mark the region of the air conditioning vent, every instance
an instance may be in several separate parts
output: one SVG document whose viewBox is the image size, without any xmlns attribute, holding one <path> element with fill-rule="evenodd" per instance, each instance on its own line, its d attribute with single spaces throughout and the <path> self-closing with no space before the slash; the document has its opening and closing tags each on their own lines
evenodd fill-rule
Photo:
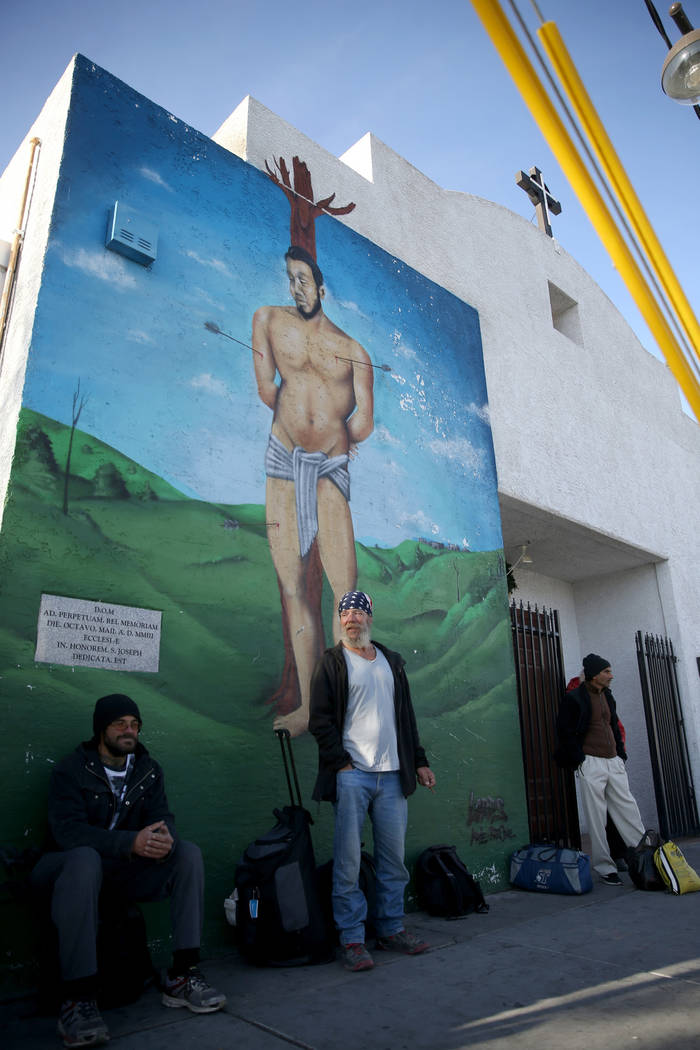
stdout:
<svg viewBox="0 0 700 1050">
<path fill-rule="evenodd" d="M 107 248 L 145 266 L 149 265 L 156 260 L 158 233 L 156 226 L 138 213 L 127 209 L 116 201 L 109 213 L 106 242 Z"/>
</svg>

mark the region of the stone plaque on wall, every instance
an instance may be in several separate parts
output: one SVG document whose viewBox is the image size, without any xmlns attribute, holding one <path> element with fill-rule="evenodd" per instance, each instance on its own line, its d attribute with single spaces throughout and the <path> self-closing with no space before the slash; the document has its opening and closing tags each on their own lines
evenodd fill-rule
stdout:
<svg viewBox="0 0 700 1050">
<path fill-rule="evenodd" d="M 35 656 L 37 662 L 108 669 L 112 670 L 158 672 L 162 611 L 46 594 L 42 594 L 37 629 L 37 642 Z"/>
</svg>

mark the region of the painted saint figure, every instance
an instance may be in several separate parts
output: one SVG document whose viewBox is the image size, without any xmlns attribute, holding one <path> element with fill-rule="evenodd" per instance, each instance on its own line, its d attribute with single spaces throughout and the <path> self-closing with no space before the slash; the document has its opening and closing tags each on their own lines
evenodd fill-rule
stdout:
<svg viewBox="0 0 700 1050">
<path fill-rule="evenodd" d="M 310 560 L 318 554 L 336 604 L 344 593 L 357 587 L 357 568 L 353 527 L 350 513 L 348 461 L 373 430 L 373 370 L 367 351 L 326 317 L 321 304 L 325 294 L 322 274 L 313 256 L 304 248 L 292 245 L 285 256 L 290 290 L 295 306 L 264 306 L 257 310 L 253 319 L 254 366 L 259 397 L 274 413 L 265 463 L 268 540 L 280 587 L 298 679 L 300 705 L 275 719 L 275 728 L 287 728 L 295 737 L 308 729 L 310 678 L 324 645 L 320 613 L 320 593 L 313 594 L 308 584 Z"/>
</svg>

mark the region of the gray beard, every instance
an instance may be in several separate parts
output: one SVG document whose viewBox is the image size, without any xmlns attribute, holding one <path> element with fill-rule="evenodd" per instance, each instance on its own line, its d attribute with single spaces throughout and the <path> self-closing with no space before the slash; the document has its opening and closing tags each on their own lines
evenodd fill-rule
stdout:
<svg viewBox="0 0 700 1050">
<path fill-rule="evenodd" d="M 342 630 L 342 641 L 351 648 L 356 649 L 366 648 L 370 644 L 371 638 L 369 625 L 365 625 L 358 634 L 356 639 L 354 640 L 349 637 L 346 630 Z"/>
</svg>

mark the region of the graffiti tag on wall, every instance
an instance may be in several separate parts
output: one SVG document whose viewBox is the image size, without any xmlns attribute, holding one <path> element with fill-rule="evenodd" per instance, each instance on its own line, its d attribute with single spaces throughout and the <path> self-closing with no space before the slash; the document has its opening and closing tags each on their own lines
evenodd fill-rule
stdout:
<svg viewBox="0 0 700 1050">
<path fill-rule="evenodd" d="M 483 844 L 494 841 L 504 841 L 515 837 L 514 833 L 508 825 L 508 817 L 505 807 L 505 803 L 503 797 L 493 796 L 478 797 L 471 790 L 467 820 L 467 824 L 471 829 L 471 844 Z"/>
</svg>

